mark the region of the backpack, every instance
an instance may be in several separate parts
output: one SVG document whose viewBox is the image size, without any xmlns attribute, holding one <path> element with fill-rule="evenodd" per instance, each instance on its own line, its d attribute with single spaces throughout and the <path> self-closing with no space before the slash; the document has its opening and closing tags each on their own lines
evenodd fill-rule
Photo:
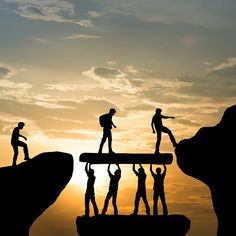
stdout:
<svg viewBox="0 0 236 236">
<path fill-rule="evenodd" d="M 105 126 L 107 121 L 106 116 L 106 114 L 102 114 L 104 115 L 99 116 L 99 122 L 101 127 L 104 127 Z"/>
</svg>

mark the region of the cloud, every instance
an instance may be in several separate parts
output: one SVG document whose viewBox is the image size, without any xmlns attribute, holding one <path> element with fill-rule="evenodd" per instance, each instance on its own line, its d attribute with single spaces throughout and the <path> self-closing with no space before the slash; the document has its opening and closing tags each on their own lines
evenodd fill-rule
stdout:
<svg viewBox="0 0 236 236">
<path fill-rule="evenodd" d="M 5 65 L 0 63 L 0 79 L 8 79 L 12 77 L 15 73 L 15 71 L 9 67 Z"/>
<path fill-rule="evenodd" d="M 68 40 L 83 39 L 97 39 L 102 38 L 101 36 L 97 35 L 80 34 L 79 34 L 74 34 L 72 35 L 63 37 L 60 39 Z"/>
<path fill-rule="evenodd" d="M 74 17 L 76 12 L 75 9 L 75 5 L 67 1 L 61 0 L 45 0 L 41 1 L 35 0 L 3 0 L 4 3 L 9 4 L 15 4 L 17 8 L 15 12 L 22 17 L 31 19 L 36 20 L 50 21 L 66 23 L 70 23 L 77 24 L 84 27 L 92 27 L 92 23 L 90 20 L 82 19 L 81 20 L 73 19 L 73 15 Z"/>
<path fill-rule="evenodd" d="M 102 13 L 101 12 L 93 11 L 88 11 L 88 14 L 92 17 L 97 18 L 102 16 Z"/>
<path fill-rule="evenodd" d="M 208 69 L 207 68 L 208 75 L 219 76 L 232 76 L 236 78 L 236 57 L 234 57 L 226 59 L 226 61 L 221 63 L 220 64 Z"/>
</svg>

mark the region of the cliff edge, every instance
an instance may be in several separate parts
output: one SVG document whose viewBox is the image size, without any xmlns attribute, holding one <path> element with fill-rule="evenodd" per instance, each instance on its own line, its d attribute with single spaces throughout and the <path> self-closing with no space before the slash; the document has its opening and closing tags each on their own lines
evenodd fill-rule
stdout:
<svg viewBox="0 0 236 236">
<path fill-rule="evenodd" d="M 209 186 L 211 192 L 214 209 L 218 220 L 218 228 L 217 232 L 218 236 L 229 236 L 236 235 L 236 230 L 234 226 L 234 219 L 232 215 L 235 211 L 235 199 L 234 195 L 235 177 L 234 172 L 236 167 L 233 165 L 236 154 L 236 104 L 226 109 L 220 122 L 216 125 L 212 127 L 206 127 L 202 128 L 191 138 L 180 141 L 175 150 L 177 158 L 177 164 L 184 173 L 202 181 Z"/>
<path fill-rule="evenodd" d="M 30 160 L 22 163 L 16 166 L 11 166 L 0 168 L 0 236 L 28 236 L 30 227 L 37 218 L 50 206 L 54 203 L 71 178 L 73 171 L 73 158 L 70 154 L 59 152 L 50 152 L 46 153 L 41 153 Z"/>
</svg>

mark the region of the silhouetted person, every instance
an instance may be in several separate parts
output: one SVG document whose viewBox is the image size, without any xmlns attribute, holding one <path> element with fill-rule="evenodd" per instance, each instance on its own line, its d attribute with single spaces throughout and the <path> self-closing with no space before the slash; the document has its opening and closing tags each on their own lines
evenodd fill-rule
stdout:
<svg viewBox="0 0 236 236">
<path fill-rule="evenodd" d="M 13 160 L 13 164 L 11 165 L 15 166 L 16 164 L 19 151 L 18 152 L 18 147 L 23 147 L 24 155 L 24 160 L 30 160 L 28 152 L 28 148 L 27 144 L 19 140 L 20 137 L 25 139 L 26 140 L 28 139 L 24 136 L 20 134 L 20 130 L 26 125 L 22 122 L 19 122 L 17 127 L 14 128 L 12 133 L 11 140 L 11 144 L 13 148 L 14 152 Z"/>
<path fill-rule="evenodd" d="M 109 111 L 109 113 L 104 114 L 99 118 L 100 120 L 100 124 L 103 128 L 103 136 L 100 145 L 99 149 L 99 153 L 102 153 L 103 146 L 106 141 L 107 137 L 108 139 L 108 145 L 109 153 L 115 153 L 112 150 L 112 133 L 111 131 L 112 127 L 116 128 L 112 120 L 112 116 L 116 113 L 116 110 L 113 108 L 112 107 Z"/>
<path fill-rule="evenodd" d="M 94 185 L 95 181 L 96 178 L 94 174 L 94 170 L 92 168 L 91 170 L 91 165 L 90 163 L 88 168 L 88 163 L 86 163 L 85 167 L 85 171 L 88 177 L 87 183 L 87 187 L 85 195 L 85 216 L 89 216 L 90 210 L 89 211 L 89 206 L 90 200 L 93 205 L 95 217 L 96 216 L 98 215 L 98 208 L 95 199 Z"/>
<path fill-rule="evenodd" d="M 173 119 L 176 117 L 172 116 L 165 116 L 161 114 L 162 110 L 159 108 L 157 108 L 155 113 L 152 119 L 151 125 L 154 135 L 156 130 L 157 137 L 155 153 L 159 153 L 159 151 L 161 140 L 162 132 L 166 133 L 168 134 L 171 141 L 173 145 L 173 147 L 176 147 L 177 143 L 171 131 L 171 130 L 164 126 L 163 127 L 162 119 L 166 119 L 170 118 Z M 155 126 L 155 130 L 154 128 Z"/>
<path fill-rule="evenodd" d="M 164 181 L 166 174 L 166 167 L 164 164 L 164 170 L 162 174 L 161 172 L 161 168 L 156 168 L 156 174 L 152 169 L 152 163 L 150 166 L 150 171 L 153 177 L 154 181 L 153 190 L 154 190 L 153 199 L 153 213 L 155 216 L 158 215 L 158 198 L 160 197 L 162 205 L 163 211 L 163 215 L 168 215 L 168 213 L 165 196 L 164 185 Z"/>
<path fill-rule="evenodd" d="M 136 194 L 135 199 L 135 206 L 134 211 L 132 215 L 137 215 L 139 206 L 139 202 L 141 198 L 143 199 L 146 209 L 147 216 L 148 215 L 150 215 L 150 208 L 147 200 L 146 191 L 146 174 L 144 170 L 144 169 L 140 163 L 140 169 L 139 167 L 138 172 L 135 168 L 135 164 L 133 164 L 133 172 L 135 173 L 138 178 L 138 185 Z"/>
<path fill-rule="evenodd" d="M 105 203 L 104 201 L 104 206 L 102 211 L 102 215 L 106 215 L 104 214 L 106 213 L 110 198 L 112 198 L 112 202 L 114 209 L 114 214 L 117 215 L 118 215 L 118 210 L 116 202 L 117 197 L 118 187 L 119 181 L 121 177 L 121 170 L 118 164 L 117 165 L 118 169 L 112 174 L 110 170 L 110 163 L 107 170 L 110 178 L 109 190 L 106 196 Z"/>
</svg>

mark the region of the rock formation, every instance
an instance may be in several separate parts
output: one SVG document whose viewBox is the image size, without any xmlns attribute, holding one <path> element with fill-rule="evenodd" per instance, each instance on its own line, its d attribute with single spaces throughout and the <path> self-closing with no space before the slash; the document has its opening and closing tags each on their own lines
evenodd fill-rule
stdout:
<svg viewBox="0 0 236 236">
<path fill-rule="evenodd" d="M 161 236 L 184 236 L 188 231 L 190 227 L 190 220 L 183 215 L 153 216 L 140 215 L 136 216 L 122 215 L 114 216 L 116 215 L 107 215 L 103 216 L 84 217 L 78 216 L 76 220 L 77 227 L 77 231 L 80 236 L 92 236 L 96 235 L 109 236 L 146 236 L 152 236 L 156 235 Z"/>
<path fill-rule="evenodd" d="M 42 153 L 31 159 L 16 166 L 12 166 L 0 168 L 0 236 L 28 236 L 30 227 L 37 218 L 50 206 L 54 203 L 71 178 L 73 171 L 73 158 L 70 154 L 59 152 L 50 152 L 46 153 Z"/>
<path fill-rule="evenodd" d="M 229 236 L 236 235 L 236 230 L 234 226 L 234 218 L 232 215 L 235 211 L 235 199 L 234 195 L 235 177 L 234 170 L 235 172 L 234 159 L 236 156 L 236 105 L 233 105 L 225 110 L 224 114 L 220 122 L 216 125 L 212 127 L 204 127 L 199 130 L 194 137 L 180 141 L 175 150 L 178 165 L 183 172 L 195 178 L 200 180 L 209 186 L 211 192 L 214 209 L 218 220 L 218 230 L 217 232 L 218 236 Z"/>
</svg>

